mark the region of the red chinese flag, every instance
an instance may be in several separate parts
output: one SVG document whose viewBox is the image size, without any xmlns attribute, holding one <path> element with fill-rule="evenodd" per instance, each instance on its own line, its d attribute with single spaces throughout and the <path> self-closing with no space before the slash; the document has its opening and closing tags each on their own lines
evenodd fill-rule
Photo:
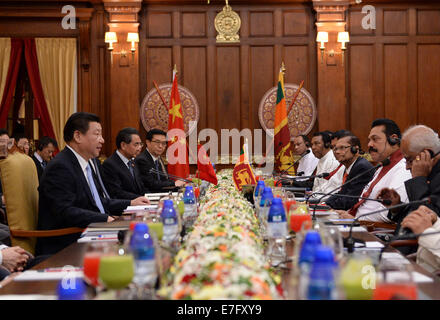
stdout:
<svg viewBox="0 0 440 320">
<path fill-rule="evenodd" d="M 198 144 L 198 150 L 197 163 L 199 178 L 203 180 L 207 181 L 215 185 L 219 184 L 218 183 L 218 180 L 216 174 L 204 147 L 200 144 Z"/>
<path fill-rule="evenodd" d="M 184 129 L 183 114 L 178 90 L 177 77 L 177 72 L 173 71 L 173 83 L 171 91 L 168 126 L 168 148 L 167 152 L 168 166 L 168 171 L 169 173 L 186 179 L 189 175 L 189 165 L 187 147 L 186 137 Z"/>
</svg>

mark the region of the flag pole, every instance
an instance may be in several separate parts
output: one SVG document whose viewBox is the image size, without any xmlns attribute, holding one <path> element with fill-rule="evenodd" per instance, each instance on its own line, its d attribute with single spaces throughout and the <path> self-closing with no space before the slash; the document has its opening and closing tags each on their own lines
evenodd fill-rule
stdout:
<svg viewBox="0 0 440 320">
<path fill-rule="evenodd" d="M 167 110 L 169 109 L 163 96 L 160 91 L 158 86 L 156 82 L 153 79 L 153 83 L 157 91 L 157 92 L 161 99 L 164 105 Z"/>
</svg>

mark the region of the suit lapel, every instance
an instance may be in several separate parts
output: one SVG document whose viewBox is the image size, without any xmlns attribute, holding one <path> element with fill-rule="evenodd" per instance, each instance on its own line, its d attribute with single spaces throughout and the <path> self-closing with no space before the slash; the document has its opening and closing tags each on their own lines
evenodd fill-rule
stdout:
<svg viewBox="0 0 440 320">
<path fill-rule="evenodd" d="M 141 191 L 141 189 L 138 183 L 137 178 L 137 174 L 136 167 L 134 167 L 134 176 L 135 177 L 131 178 L 132 176 L 130 171 L 123 161 L 115 151 L 114 155 L 118 164 L 125 173 L 130 181 L 136 190 Z"/>
<path fill-rule="evenodd" d="M 75 155 L 70 149 L 66 147 L 64 150 L 66 150 L 67 155 L 69 156 L 72 163 L 73 167 L 76 172 L 76 176 L 78 176 L 82 183 L 85 191 L 88 196 L 91 203 L 97 208 L 88 183 L 86 179 L 79 163 L 78 160 Z"/>
</svg>

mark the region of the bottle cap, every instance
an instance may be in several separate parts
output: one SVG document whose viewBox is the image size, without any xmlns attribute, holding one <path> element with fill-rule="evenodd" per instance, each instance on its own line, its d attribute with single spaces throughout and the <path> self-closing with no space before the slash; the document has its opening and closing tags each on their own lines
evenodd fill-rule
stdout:
<svg viewBox="0 0 440 320">
<path fill-rule="evenodd" d="M 169 199 L 165 200 L 164 199 L 163 205 L 164 209 L 166 207 L 173 207 L 173 201 Z"/>
<path fill-rule="evenodd" d="M 193 191 L 193 186 L 186 186 L 185 189 L 185 191 Z"/>
<path fill-rule="evenodd" d="M 56 291 L 57 291 L 58 300 L 84 300 L 86 291 L 86 286 L 82 278 L 65 278 L 60 280 L 57 287 Z"/>
<path fill-rule="evenodd" d="M 282 199 L 280 198 L 274 198 L 272 201 L 272 206 L 275 205 L 282 205 Z"/>
<path fill-rule="evenodd" d="M 140 222 L 136 224 L 134 228 L 134 232 L 137 233 L 149 233 L 149 229 L 148 224 L 141 222 Z"/>
<path fill-rule="evenodd" d="M 333 251 L 330 247 L 322 245 L 320 245 L 316 247 L 315 254 L 315 258 L 314 263 L 319 263 L 326 264 L 326 263 L 330 264 L 334 264 L 335 261 Z"/>
<path fill-rule="evenodd" d="M 321 239 L 319 233 L 316 231 L 308 231 L 306 235 L 302 246 L 300 252 L 299 262 L 300 264 L 304 262 L 309 263 L 313 263 L 315 258 L 315 253 L 316 249 L 321 243 Z"/>
</svg>

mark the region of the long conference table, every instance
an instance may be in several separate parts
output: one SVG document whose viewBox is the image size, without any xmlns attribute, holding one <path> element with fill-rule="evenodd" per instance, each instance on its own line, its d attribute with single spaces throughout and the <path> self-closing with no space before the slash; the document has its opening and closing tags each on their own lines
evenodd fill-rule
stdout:
<svg viewBox="0 0 440 320">
<path fill-rule="evenodd" d="M 36 270 L 50 268 L 56 268 L 68 265 L 76 267 L 83 267 L 83 259 L 89 243 L 74 243 L 32 268 Z M 11 281 L 0 289 L 0 301 L 2 295 L 27 295 L 31 294 L 42 295 L 55 295 L 57 285 L 59 281 L 48 281 Z M 413 265 L 413 270 L 432 278 L 434 278 L 434 282 L 424 283 L 417 283 L 418 292 L 419 299 L 427 299 L 440 300 L 440 279 L 412 261 L 409 262 Z M 290 261 L 282 269 L 282 281 L 285 292 L 284 295 L 290 299 L 295 299 L 297 290 L 292 281 L 294 267 Z M 353 237 L 366 241 L 377 241 L 384 243 L 372 234 L 367 232 L 353 232 Z M 293 241 L 287 241 L 287 254 L 292 255 L 294 246 Z M 389 246 L 384 252 L 400 252 Z M 347 236 L 347 232 L 342 232 L 342 236 Z"/>
</svg>

